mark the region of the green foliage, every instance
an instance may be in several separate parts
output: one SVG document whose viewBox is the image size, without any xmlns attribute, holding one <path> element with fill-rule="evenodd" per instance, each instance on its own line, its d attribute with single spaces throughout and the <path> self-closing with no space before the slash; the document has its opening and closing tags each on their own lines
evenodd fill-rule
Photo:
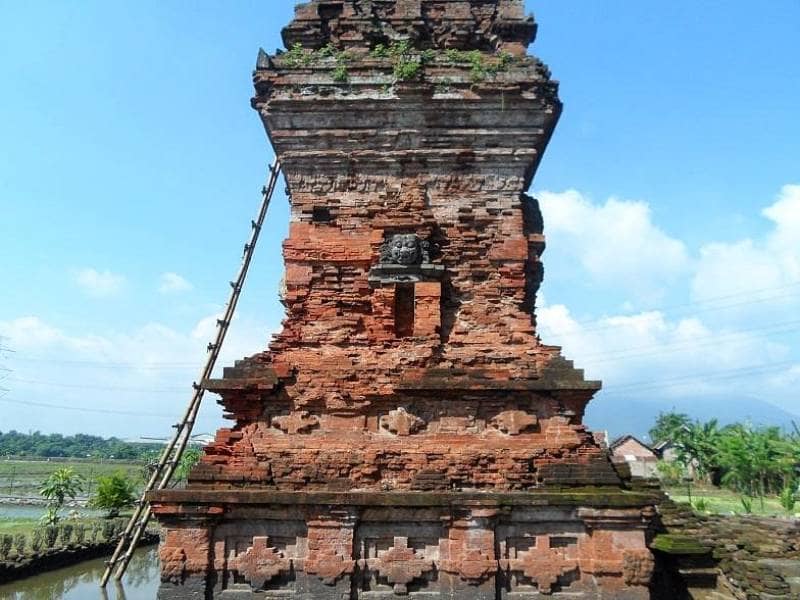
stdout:
<svg viewBox="0 0 800 600">
<path fill-rule="evenodd" d="M 0 537 L 0 559 L 4 560 L 8 558 L 12 548 L 13 544 L 13 537 L 7 534 L 5 534 Z"/>
<path fill-rule="evenodd" d="M 475 50 L 467 51 L 452 49 L 446 50 L 442 53 L 432 49 L 418 50 L 414 48 L 409 40 L 393 41 L 390 45 L 378 44 L 371 50 L 370 54 L 373 58 L 382 59 L 391 59 L 393 67 L 393 74 L 395 81 L 408 81 L 416 79 L 422 76 L 426 65 L 441 57 L 451 62 L 460 63 L 467 63 L 470 67 L 470 79 L 476 83 L 507 69 L 516 59 L 510 54 L 506 52 L 501 52 L 494 56 Z"/>
<path fill-rule="evenodd" d="M 419 76 L 422 71 L 422 64 L 413 58 L 402 58 L 395 63 L 393 69 L 393 75 L 396 81 L 407 81 L 415 79 Z"/>
<path fill-rule="evenodd" d="M 18 533 L 14 535 L 14 546 L 18 557 L 24 555 L 25 548 L 27 544 L 27 536 L 23 533 Z"/>
<path fill-rule="evenodd" d="M 31 548 L 34 553 L 40 552 L 43 542 L 43 534 L 42 530 L 37 528 L 33 530 L 31 541 Z"/>
<path fill-rule="evenodd" d="M 655 444 L 666 441 L 672 441 L 683 435 L 684 430 L 691 424 L 691 420 L 687 414 L 670 412 L 666 413 L 661 412 L 658 416 L 655 425 L 648 431 L 651 442 Z"/>
<path fill-rule="evenodd" d="M 47 500 L 48 506 L 48 510 L 43 518 L 45 522 L 51 525 L 56 524 L 59 520 L 58 512 L 62 507 L 67 498 L 74 499 L 78 493 L 82 490 L 84 481 L 82 476 L 75 472 L 74 468 L 68 467 L 54 470 L 44 482 L 39 492 L 42 497 Z"/>
<path fill-rule="evenodd" d="M 74 532 L 74 539 L 76 544 L 81 545 L 85 542 L 86 533 L 87 529 L 87 525 L 84 523 L 79 523 L 75 525 Z"/>
<path fill-rule="evenodd" d="M 59 531 L 57 527 L 52 525 L 50 525 L 44 528 L 44 539 L 46 547 L 51 549 L 54 548 L 57 540 Z"/>
<path fill-rule="evenodd" d="M 709 508 L 708 501 L 704 498 L 698 498 L 694 503 L 694 508 L 699 512 L 707 512 Z"/>
<path fill-rule="evenodd" d="M 332 58 L 336 61 L 332 73 L 333 80 L 337 82 L 347 82 L 349 79 L 349 73 L 347 67 L 347 63 L 352 59 L 350 52 L 338 50 L 333 44 L 329 43 L 322 48 L 316 50 L 310 49 L 306 49 L 299 43 L 295 43 L 287 52 L 282 55 L 285 66 L 292 68 L 308 67 L 323 60 Z"/>
<path fill-rule="evenodd" d="M 307 51 L 298 41 L 283 55 L 283 57 L 287 65 L 295 68 L 309 66 L 313 60 L 313 56 L 311 51 Z"/>
<path fill-rule="evenodd" d="M 187 480 L 191 470 L 199 461 L 202 455 L 202 449 L 198 446 L 188 446 L 184 451 L 175 472 L 175 480 L 178 482 L 183 482 Z"/>
<path fill-rule="evenodd" d="M 748 424 L 737 423 L 720 428 L 716 420 L 704 422 L 692 421 L 684 414 L 672 413 L 661 413 L 650 433 L 651 439 L 660 441 L 671 440 L 676 448 L 679 463 L 692 470 L 697 478 L 715 485 L 721 484 L 742 495 L 742 504 L 746 512 L 752 511 L 752 498 L 758 498 L 762 513 L 765 508 L 765 497 L 787 494 L 786 501 L 790 501 L 789 492 L 784 491 L 795 476 L 796 469 L 800 466 L 800 430 L 788 434 L 775 427 L 754 427 Z"/>
<path fill-rule="evenodd" d="M 743 495 L 740 500 L 743 510 L 745 514 L 752 514 L 752 498 L 747 497 Z"/>
<path fill-rule="evenodd" d="M 61 545 L 65 546 L 69 545 L 71 541 L 74 528 L 72 524 L 66 523 L 60 526 L 60 537 Z"/>
<path fill-rule="evenodd" d="M 60 519 L 58 512 L 58 507 L 51 506 L 46 509 L 40 520 L 40 524 L 48 526 L 55 526 Z"/>
<path fill-rule="evenodd" d="M 53 457 L 94 458 L 129 460 L 140 460 L 148 453 L 161 447 L 157 444 L 125 442 L 117 438 L 105 438 L 84 434 L 78 434 L 71 436 L 65 436 L 58 434 L 45 435 L 38 432 L 27 434 L 11 430 L 5 433 L 0 432 L 0 455 L 7 456 L 23 456 L 48 458 Z"/>
<path fill-rule="evenodd" d="M 334 68 L 332 72 L 332 77 L 334 81 L 339 82 L 347 82 L 349 79 L 349 73 L 346 65 L 342 64 L 337 64 Z"/>
<path fill-rule="evenodd" d="M 67 497 L 74 499 L 77 494 L 82 490 L 83 483 L 83 479 L 71 466 L 54 470 L 45 481 L 40 491 L 41 496 L 54 504 L 63 505 Z"/>
<path fill-rule="evenodd" d="M 112 517 L 117 516 L 120 510 L 133 505 L 136 501 L 136 497 L 135 486 L 122 471 L 118 471 L 110 475 L 98 478 L 96 491 L 90 502 L 91 507 L 107 511 L 107 516 Z"/>
<path fill-rule="evenodd" d="M 793 513 L 795 508 L 797 498 L 796 497 L 796 492 L 795 487 L 792 482 L 787 482 L 781 492 L 779 497 L 781 505 L 789 514 Z"/>
<path fill-rule="evenodd" d="M 108 520 L 103 524 L 102 529 L 102 535 L 105 541 L 110 542 L 114 540 L 116 536 L 116 532 L 117 528 L 116 522 L 112 520 Z"/>
<path fill-rule="evenodd" d="M 685 468 L 678 461 L 669 462 L 662 460 L 656 464 L 657 473 L 659 478 L 665 485 L 672 486 L 679 484 L 685 475 Z"/>
</svg>

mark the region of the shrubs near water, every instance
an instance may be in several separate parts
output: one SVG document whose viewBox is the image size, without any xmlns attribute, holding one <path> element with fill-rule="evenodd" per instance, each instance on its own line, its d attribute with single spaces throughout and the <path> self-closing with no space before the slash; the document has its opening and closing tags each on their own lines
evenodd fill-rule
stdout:
<svg viewBox="0 0 800 600">
<path fill-rule="evenodd" d="M 61 545 L 65 546 L 69 546 L 72 537 L 73 529 L 73 524 L 66 523 L 60 526 L 60 537 Z"/>
<path fill-rule="evenodd" d="M 83 523 L 79 523 L 75 525 L 74 534 L 74 539 L 76 544 L 81 545 L 84 543 L 87 529 L 87 525 Z"/>
<path fill-rule="evenodd" d="M 123 472 L 119 471 L 107 476 L 97 478 L 97 489 L 95 494 L 90 501 L 90 506 L 106 511 L 109 518 L 117 516 L 121 509 L 132 506 L 136 501 L 135 485 L 126 476 Z"/>
<path fill-rule="evenodd" d="M 52 472 L 44 482 L 39 492 L 42 497 L 47 500 L 48 510 L 41 520 L 46 524 L 52 526 L 56 525 L 60 521 L 59 511 L 63 506 L 67 498 L 74 500 L 78 493 L 82 491 L 84 482 L 83 477 L 70 467 L 65 467 Z"/>
<path fill-rule="evenodd" d="M 0 557 L 4 560 L 8 559 L 13 545 L 13 536 L 6 534 L 0 537 Z"/>
<path fill-rule="evenodd" d="M 19 533 L 14 536 L 14 547 L 18 557 L 21 557 L 25 553 L 25 549 L 27 541 L 26 535 L 22 533 Z"/>
<path fill-rule="evenodd" d="M 50 525 L 44 528 L 44 538 L 45 544 L 48 549 L 51 549 L 55 547 L 58 536 L 59 531 L 57 527 L 52 525 Z"/>
<path fill-rule="evenodd" d="M 34 553 L 39 553 L 42 548 L 43 538 L 43 533 L 41 529 L 35 529 L 32 534 L 31 544 L 31 548 Z"/>
</svg>

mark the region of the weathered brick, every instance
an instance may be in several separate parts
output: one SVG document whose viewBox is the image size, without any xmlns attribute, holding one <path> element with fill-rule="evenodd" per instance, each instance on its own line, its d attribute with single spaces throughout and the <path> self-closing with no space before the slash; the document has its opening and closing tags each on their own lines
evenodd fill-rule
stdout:
<svg viewBox="0 0 800 600">
<path fill-rule="evenodd" d="M 180 575 L 208 576 L 216 596 L 235 584 L 302 598 L 352 598 L 367 590 L 394 595 L 422 591 L 471 600 L 549 593 L 561 587 L 597 597 L 599 577 L 613 590 L 642 590 L 648 573 L 640 505 L 648 499 L 624 497 L 619 476 L 580 418 L 598 386 L 537 338 L 533 310 L 542 272 L 538 262 L 545 245 L 538 202 L 525 194 L 561 110 L 555 84 L 539 61 L 523 54 L 536 29 L 519 0 L 398 0 L 391 2 L 332 0 L 301 5 L 282 37 L 293 52 L 258 60 L 254 102 L 275 146 L 290 194 L 291 222 L 283 247 L 286 319 L 266 350 L 241 361 L 206 386 L 217 393 L 234 426 L 220 431 L 192 473 L 186 491 L 156 493 L 154 510 L 168 530 L 162 553 L 172 598 Z M 376 58 L 369 45 L 405 36 L 415 51 L 431 50 L 423 77 L 393 82 L 396 58 Z M 569 507 L 569 488 L 581 488 L 588 508 L 610 495 L 623 504 L 612 517 L 591 514 L 591 524 Z M 551 491 L 548 519 L 535 511 L 500 511 L 501 497 L 528 498 Z M 488 74 L 478 82 L 472 64 L 450 49 L 478 50 Z M 338 59 L 311 52 L 328 46 L 350 53 Z M 332 76 L 337 63 L 347 68 L 347 84 Z M 250 493 L 289 494 L 257 502 Z M 177 533 L 190 524 L 203 540 Z M 481 493 L 477 505 L 463 494 Z M 510 62 L 500 51 L 519 55 Z"/>
</svg>

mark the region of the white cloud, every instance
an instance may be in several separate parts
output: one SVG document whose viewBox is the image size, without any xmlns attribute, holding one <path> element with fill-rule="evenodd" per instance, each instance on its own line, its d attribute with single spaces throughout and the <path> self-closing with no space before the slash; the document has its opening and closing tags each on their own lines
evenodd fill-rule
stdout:
<svg viewBox="0 0 800 600">
<path fill-rule="evenodd" d="M 589 378 L 602 379 L 609 393 L 633 393 L 657 396 L 718 393 L 731 389 L 731 382 L 735 382 L 737 394 L 748 388 L 755 393 L 762 391 L 764 378 L 780 371 L 771 367 L 786 362 L 791 349 L 784 344 L 769 340 L 757 330 L 714 329 L 697 317 L 670 318 L 662 312 L 650 311 L 632 315 L 605 317 L 590 321 L 576 321 L 564 305 L 540 307 L 538 314 L 539 331 L 544 342 L 562 346 L 566 357 L 574 360 L 578 368 L 584 368 Z M 737 372 L 765 369 L 764 377 L 757 375 L 749 380 L 736 378 Z"/>
<path fill-rule="evenodd" d="M 161 294 L 170 294 L 188 291 L 194 288 L 191 283 L 182 276 L 172 272 L 165 272 L 160 277 L 160 282 L 158 290 Z"/>
<path fill-rule="evenodd" d="M 654 224 L 648 203 L 638 201 L 629 201 L 610 198 L 602 205 L 594 203 L 578 191 L 569 190 L 561 193 L 537 192 L 543 214 L 548 245 L 551 249 L 548 260 L 557 252 L 560 256 L 569 255 L 582 267 L 595 283 L 620 288 L 637 297 L 658 298 L 665 288 L 686 272 L 691 264 L 684 243 L 668 235 Z"/>
<path fill-rule="evenodd" d="M 776 201 L 760 213 L 773 223 L 773 228 L 761 239 L 747 238 L 726 243 L 710 242 L 701 247 L 695 272 L 691 282 L 692 300 L 703 302 L 723 295 L 748 297 L 756 302 L 742 302 L 739 310 L 732 313 L 737 319 L 748 313 L 757 318 L 765 316 L 772 317 L 781 312 L 791 312 L 800 309 L 800 214 L 800 185 L 786 185 L 781 190 Z"/>
<path fill-rule="evenodd" d="M 145 416 L 112 417 L 78 411 L 29 407 L 5 403 L 0 404 L 3 430 L 13 428 L 26 431 L 33 427 L 65 433 L 84 432 L 133 437 L 140 435 L 170 435 L 170 425 L 182 414 L 191 393 L 191 384 L 196 379 L 207 356 L 206 345 L 212 338 L 218 315 L 207 315 L 186 328 L 177 328 L 154 322 L 120 332 L 80 333 L 68 332 L 36 316 L 27 316 L 0 322 L 0 334 L 4 345 L 15 351 L 4 358 L 5 365 L 12 370 L 3 387 L 11 389 L 5 400 L 138 413 Z M 232 323 L 215 371 L 216 375 L 236 360 L 263 350 L 270 330 L 266 323 L 242 316 Z M 204 403 L 196 432 L 212 432 L 223 423 L 215 395 L 209 394 Z"/>
<path fill-rule="evenodd" d="M 666 235 L 652 221 L 646 204 L 611 200 L 599 207 L 573 190 L 560 194 L 540 193 L 548 238 L 552 241 L 550 259 L 557 253 L 572 252 L 576 263 L 566 277 L 579 294 L 585 294 L 595 282 L 619 282 L 633 298 L 643 280 L 654 286 L 661 278 L 689 284 L 691 302 L 629 315 L 614 315 L 578 321 L 566 306 L 539 304 L 538 323 L 543 342 L 563 345 L 565 355 L 586 371 L 589 377 L 603 379 L 608 393 L 623 393 L 660 397 L 712 394 L 753 395 L 797 413 L 796 391 L 800 376 L 800 356 L 797 352 L 800 308 L 800 185 L 784 185 L 774 202 L 760 212 L 773 225 L 765 234 L 726 242 L 709 240 L 691 257 L 681 242 Z M 623 302 L 629 311 L 636 303 Z M 647 280 L 648 273 L 658 276 Z"/>
<path fill-rule="evenodd" d="M 75 282 L 90 296 L 99 298 L 112 296 L 120 292 L 125 285 L 126 281 L 123 276 L 113 273 L 107 270 L 103 271 L 99 271 L 92 268 L 85 268 L 75 272 Z"/>
</svg>

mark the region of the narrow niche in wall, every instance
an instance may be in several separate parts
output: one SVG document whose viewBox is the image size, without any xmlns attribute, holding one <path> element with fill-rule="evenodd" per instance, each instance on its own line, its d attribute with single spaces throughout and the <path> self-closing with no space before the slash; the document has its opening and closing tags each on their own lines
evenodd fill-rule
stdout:
<svg viewBox="0 0 800 600">
<path fill-rule="evenodd" d="M 312 210 L 312 222 L 317 223 L 331 223 L 333 219 L 331 212 L 329 208 L 325 206 L 314 206 Z"/>
<path fill-rule="evenodd" d="M 395 335 L 399 338 L 409 337 L 413 335 L 414 327 L 415 297 L 414 283 L 396 283 L 395 288 L 394 315 L 395 319 Z"/>
</svg>

